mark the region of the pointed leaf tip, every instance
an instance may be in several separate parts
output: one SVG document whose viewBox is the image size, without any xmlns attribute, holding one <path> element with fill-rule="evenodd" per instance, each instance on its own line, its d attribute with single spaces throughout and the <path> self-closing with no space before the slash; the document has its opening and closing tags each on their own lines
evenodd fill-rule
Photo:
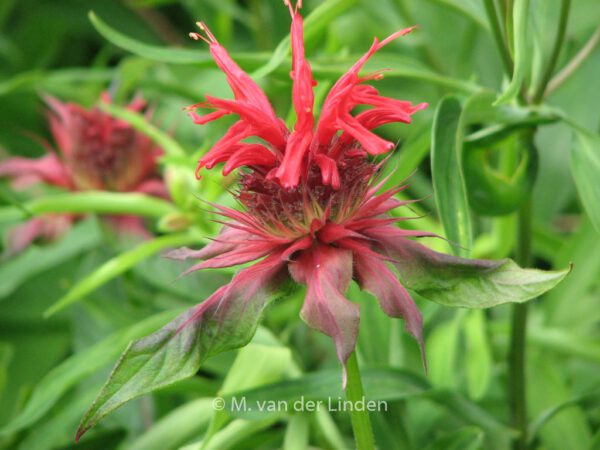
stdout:
<svg viewBox="0 0 600 450">
<path fill-rule="evenodd" d="M 246 345 L 254 334 L 263 311 L 279 285 L 281 269 L 284 265 L 279 254 L 275 254 L 252 266 L 241 270 L 228 285 L 222 287 L 204 302 L 188 310 L 154 333 L 144 338 L 131 342 L 120 358 L 94 402 L 82 419 L 76 435 L 76 441 L 101 419 L 130 400 L 194 375 L 207 357 Z"/>
</svg>

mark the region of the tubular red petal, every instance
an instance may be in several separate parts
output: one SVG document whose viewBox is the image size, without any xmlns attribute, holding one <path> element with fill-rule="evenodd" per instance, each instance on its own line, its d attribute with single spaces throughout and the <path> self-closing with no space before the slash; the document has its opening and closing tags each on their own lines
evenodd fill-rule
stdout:
<svg viewBox="0 0 600 450">
<path fill-rule="evenodd" d="M 334 189 L 338 190 L 340 187 L 340 177 L 336 161 L 333 159 L 323 154 L 316 154 L 314 160 L 314 161 L 321 170 L 322 180 L 324 185 L 331 185 Z"/>
<path fill-rule="evenodd" d="M 227 176 L 232 170 L 242 166 L 254 166 L 273 167 L 276 162 L 276 156 L 262 144 L 243 144 L 239 144 L 240 148 L 228 159 L 223 169 L 223 175 Z"/>
</svg>

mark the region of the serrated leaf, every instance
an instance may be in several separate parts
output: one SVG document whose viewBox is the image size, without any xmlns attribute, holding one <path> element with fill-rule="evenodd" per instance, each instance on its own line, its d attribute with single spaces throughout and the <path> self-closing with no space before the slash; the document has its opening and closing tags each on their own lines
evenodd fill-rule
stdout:
<svg viewBox="0 0 600 450">
<path fill-rule="evenodd" d="M 570 268 L 557 271 L 548 271 L 521 268 L 511 259 L 491 260 L 466 259 L 435 252 L 416 242 L 405 239 L 401 242 L 392 242 L 385 248 L 395 260 L 394 264 L 398 269 L 401 280 L 406 287 L 427 299 L 447 306 L 473 308 L 487 308 L 506 303 L 521 303 L 539 296 L 558 284 L 569 273 Z"/>
<path fill-rule="evenodd" d="M 571 153 L 571 169 L 578 193 L 586 213 L 597 231 L 600 232 L 600 137 L 590 134 L 578 133 L 577 140 Z"/>
<path fill-rule="evenodd" d="M 190 309 L 153 334 L 131 343 L 122 355 L 93 404 L 83 417 L 77 433 L 77 439 L 105 416 L 130 400 L 194 375 L 207 357 L 246 345 L 254 335 L 263 310 L 274 295 L 284 264 L 278 254 L 252 266 L 241 270 L 228 285 L 222 287 L 201 304 Z"/>
</svg>

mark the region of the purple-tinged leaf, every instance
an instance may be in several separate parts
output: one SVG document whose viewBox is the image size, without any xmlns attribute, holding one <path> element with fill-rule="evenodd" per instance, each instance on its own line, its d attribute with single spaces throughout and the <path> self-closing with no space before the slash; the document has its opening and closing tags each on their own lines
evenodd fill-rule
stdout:
<svg viewBox="0 0 600 450">
<path fill-rule="evenodd" d="M 125 351 L 93 404 L 84 416 L 77 432 L 77 440 L 102 418 L 129 400 L 194 375 L 207 357 L 248 344 L 254 334 L 263 310 L 272 297 L 285 272 L 281 272 L 284 265 L 280 254 L 274 254 L 259 263 L 240 271 L 229 284 L 220 288 L 204 302 L 190 309 L 153 334 L 131 343 Z"/>
<path fill-rule="evenodd" d="M 548 271 L 521 268 L 511 259 L 493 260 L 484 260 L 460 258 L 436 252 L 416 242 L 401 238 L 391 238 L 385 227 L 369 230 L 368 235 L 380 241 L 382 250 L 394 259 L 394 264 L 398 270 L 401 283 L 407 288 L 432 301 L 448 306 L 472 308 L 486 308 L 506 303 L 521 303 L 539 296 L 557 285 L 569 272 L 570 268 L 558 271 Z"/>
</svg>

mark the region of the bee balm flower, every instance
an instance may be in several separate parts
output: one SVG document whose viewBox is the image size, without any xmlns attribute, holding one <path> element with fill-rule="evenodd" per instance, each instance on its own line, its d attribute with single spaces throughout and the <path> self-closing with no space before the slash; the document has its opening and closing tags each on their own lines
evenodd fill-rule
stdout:
<svg viewBox="0 0 600 450">
<path fill-rule="evenodd" d="M 223 163 L 225 173 L 244 166 L 236 196 L 243 207 L 241 211 L 214 204 L 224 226 L 218 238 L 200 250 L 184 248 L 169 253 L 175 259 L 192 258 L 202 260 L 186 272 L 251 263 L 200 304 L 186 311 L 154 333 L 130 343 L 79 426 L 76 440 L 101 419 L 127 401 L 196 374 L 206 357 L 246 345 L 254 334 L 263 310 L 277 294 L 286 292 L 284 283 L 291 282 L 307 286 L 301 316 L 309 325 L 332 337 L 343 367 L 356 345 L 360 308 L 344 296 L 352 278 L 363 289 L 372 293 L 388 316 L 404 318 L 407 329 L 422 346 L 422 318 L 408 289 L 443 305 L 484 308 L 507 302 L 522 302 L 544 293 L 566 276 L 568 270 L 549 272 L 520 268 L 510 260 L 493 261 L 464 259 L 437 253 L 409 238 L 432 234 L 400 229 L 395 224 L 403 218 L 392 217 L 389 212 L 405 204 L 394 197 L 404 186 L 381 192 L 384 182 L 377 176 L 380 168 L 368 156 L 387 153 L 394 145 L 372 133 L 372 129 L 389 122 L 410 122 L 410 115 L 426 106 L 382 97 L 367 81 L 377 79 L 380 75 L 359 75 L 361 69 L 370 56 L 392 40 L 411 30 L 403 30 L 380 42 L 376 39 L 368 52 L 337 81 L 326 98 L 317 124 L 313 115 L 313 77 L 304 56 L 301 15 L 287 1 L 292 17 L 292 95 L 297 121 L 293 129 L 288 131 L 259 87 L 233 61 L 204 24 L 199 23 L 202 34 L 192 33 L 193 38 L 206 40 L 218 66 L 224 71 L 235 97 L 232 101 L 206 96 L 206 102 L 190 107 L 193 120 L 201 125 L 231 113 L 240 118 L 200 161 L 197 170 Z M 372 106 L 354 117 L 351 112 L 356 105 Z M 202 117 L 192 111 L 201 107 L 215 109 Z"/>
<path fill-rule="evenodd" d="M 48 96 L 46 100 L 50 108 L 48 118 L 52 135 L 59 151 L 55 153 L 51 148 L 46 156 L 36 159 L 14 157 L 0 163 L 0 176 L 11 176 L 16 187 L 41 182 L 72 191 L 103 190 L 125 192 L 140 192 L 163 197 L 167 196 L 166 188 L 156 173 L 156 162 L 162 151 L 153 144 L 149 138 L 133 129 L 128 123 L 112 117 L 98 108 L 87 109 L 72 103 L 64 103 Z M 10 253 L 19 252 L 37 238 L 53 239 L 61 235 L 76 217 L 66 215 L 50 215 L 35 218 L 12 231 L 9 246 Z M 118 229 L 146 233 L 140 219 L 132 216 L 118 216 L 110 219 Z M 135 100 L 129 106 L 130 110 L 141 111 L 146 107 L 143 101 Z M 104 101 L 111 101 L 105 94 Z"/>
<path fill-rule="evenodd" d="M 287 267 L 294 281 L 306 285 L 307 291 L 301 316 L 308 324 L 333 338 L 340 361 L 344 364 L 355 347 L 359 321 L 359 307 L 343 296 L 353 278 L 365 289 L 377 297 L 383 310 L 390 316 L 404 318 L 409 332 L 422 344 L 422 318 L 411 297 L 388 266 L 395 259 L 386 253 L 387 240 L 394 239 L 400 242 L 411 236 L 426 236 L 430 233 L 401 230 L 393 225 L 398 220 L 387 216 L 388 212 L 405 204 L 392 197 L 402 188 L 379 193 L 382 183 L 375 182 L 378 166 L 367 157 L 389 152 L 395 145 L 372 132 L 375 127 L 392 122 L 410 123 L 412 114 L 428 106 L 382 97 L 376 89 L 364 82 L 381 78 L 380 73 L 361 76 L 360 71 L 370 57 L 389 42 L 410 32 L 410 28 L 395 33 L 382 41 L 375 39 L 369 50 L 333 86 L 326 97 L 316 126 L 313 111 L 313 77 L 309 63 L 305 59 L 303 43 L 303 24 L 298 3 L 295 9 L 287 2 L 292 18 L 291 34 L 292 54 L 292 97 L 297 119 L 293 130 L 288 130 L 281 119 L 277 117 L 266 96 L 255 82 L 236 65 L 204 23 L 197 23 L 203 34 L 191 33 L 192 38 L 206 41 L 217 64 L 225 74 L 236 99 L 226 100 L 206 95 L 206 102 L 194 105 L 189 109 L 212 108 L 216 110 L 203 116 L 193 112 L 189 113 L 197 124 L 204 124 L 228 114 L 235 114 L 240 118 L 199 162 L 198 171 L 224 162 L 223 175 L 239 167 L 248 168 L 242 174 L 237 198 L 245 208 L 243 212 L 216 205 L 218 214 L 228 218 L 220 237 L 200 251 L 182 249 L 171 254 L 175 258 L 197 258 L 205 260 L 187 271 L 210 268 L 227 267 L 262 259 L 251 268 L 242 270 L 225 291 L 236 289 L 236 284 L 245 282 L 245 273 L 265 272 L 263 283 L 268 283 Z M 199 315 L 212 303 L 223 306 L 223 293 L 219 292 L 199 307 Z M 367 105 L 371 108 L 354 116 L 352 112 L 357 105 Z M 260 138 L 260 143 L 242 142 L 249 137 Z"/>
</svg>

